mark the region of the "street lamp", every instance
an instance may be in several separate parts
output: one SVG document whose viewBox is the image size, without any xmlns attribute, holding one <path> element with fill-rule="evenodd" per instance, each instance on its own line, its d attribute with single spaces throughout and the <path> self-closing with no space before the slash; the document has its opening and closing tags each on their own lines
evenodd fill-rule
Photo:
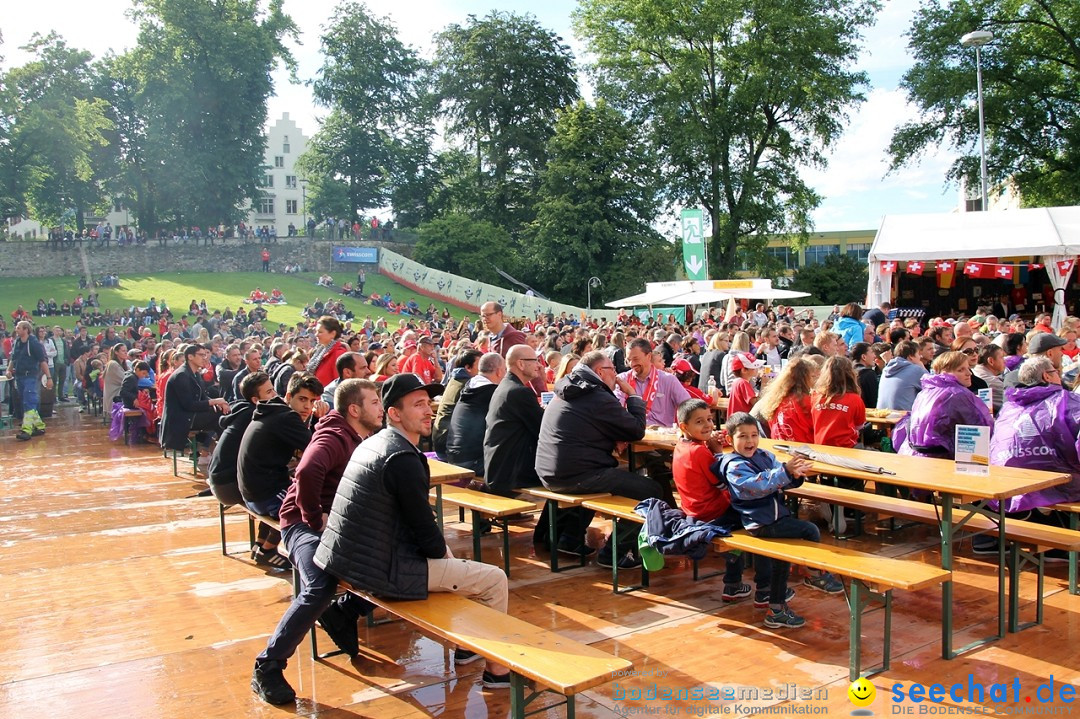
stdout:
<svg viewBox="0 0 1080 719">
<path fill-rule="evenodd" d="M 600 278 L 594 276 L 590 277 L 587 283 L 587 310 L 591 310 L 591 289 L 602 285 Z"/>
<path fill-rule="evenodd" d="M 306 193 L 307 179 L 301 179 L 300 182 L 302 189 L 302 229 L 299 234 L 302 236 L 306 236 L 307 232 L 306 203 Z"/>
<path fill-rule="evenodd" d="M 978 113 L 979 118 L 980 156 L 982 211 L 988 211 L 988 186 L 985 141 L 985 133 L 981 68 L 981 57 L 980 48 L 993 40 L 994 36 L 992 32 L 984 30 L 977 30 L 965 34 L 960 40 L 960 44 L 966 48 L 974 47 L 976 52 Z"/>
</svg>

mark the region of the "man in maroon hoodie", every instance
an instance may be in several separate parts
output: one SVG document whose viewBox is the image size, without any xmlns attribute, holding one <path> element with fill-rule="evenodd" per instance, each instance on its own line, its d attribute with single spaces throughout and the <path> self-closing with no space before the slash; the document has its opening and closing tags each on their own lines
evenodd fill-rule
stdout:
<svg viewBox="0 0 1080 719">
<path fill-rule="evenodd" d="M 499 353 L 505 360 L 510 349 L 514 346 L 529 344 L 528 339 L 524 333 L 505 321 L 503 306 L 496 302 L 486 302 L 480 307 L 481 322 L 486 330 L 492 334 L 490 345 L 490 351 Z M 547 388 L 543 371 L 529 383 L 537 393 L 538 398 Z"/>
<path fill-rule="evenodd" d="M 284 678 L 282 671 L 299 644 L 318 619 L 341 650 L 353 657 L 358 653 L 357 622 L 360 610 L 355 606 L 342 606 L 332 603 L 338 581 L 318 567 L 312 559 L 343 472 L 358 444 L 382 428 L 384 411 L 377 386 L 368 380 L 346 379 L 338 385 L 334 398 L 334 408 L 320 420 L 301 458 L 279 512 L 282 538 L 300 578 L 301 588 L 270 638 L 266 648 L 256 659 L 251 685 L 253 690 L 264 700 L 274 704 L 286 703 L 295 699 L 295 694 Z"/>
</svg>

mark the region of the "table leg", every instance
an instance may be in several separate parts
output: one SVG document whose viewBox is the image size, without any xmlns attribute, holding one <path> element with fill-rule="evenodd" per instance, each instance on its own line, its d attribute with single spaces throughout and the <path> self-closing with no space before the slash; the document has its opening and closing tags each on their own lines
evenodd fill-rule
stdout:
<svg viewBox="0 0 1080 719">
<path fill-rule="evenodd" d="M 941 540 L 942 568 L 950 572 L 953 568 L 952 523 L 952 494 L 941 494 L 942 505 L 941 524 L 940 530 Z M 953 584 L 951 579 L 942 583 L 942 657 L 951 660 L 954 656 L 952 649 L 953 613 Z"/>
<path fill-rule="evenodd" d="M 442 484 L 436 484 L 435 488 L 436 494 L 436 505 L 435 507 L 437 523 L 441 533 L 444 525 L 443 514 L 442 487 Z"/>
<path fill-rule="evenodd" d="M 1078 555 L 1078 551 L 1069 551 L 1069 590 L 1070 594 L 1075 595 L 1079 593 L 1078 590 Z M 1069 512 L 1069 527 L 1072 531 L 1076 531 L 1080 525 L 1080 513 L 1074 512 Z"/>
</svg>

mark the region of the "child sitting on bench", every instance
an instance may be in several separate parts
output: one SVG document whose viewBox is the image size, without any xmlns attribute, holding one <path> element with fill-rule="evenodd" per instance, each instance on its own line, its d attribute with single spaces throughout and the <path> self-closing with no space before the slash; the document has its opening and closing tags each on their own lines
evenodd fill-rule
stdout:
<svg viewBox="0 0 1080 719">
<path fill-rule="evenodd" d="M 793 517 L 784 503 L 782 490 L 787 486 L 798 487 L 812 464 L 804 457 L 794 457 L 786 463 L 780 463 L 773 454 L 758 448 L 759 432 L 756 420 L 746 412 L 731 414 L 725 426 L 735 450 L 716 459 L 712 469 L 729 487 L 732 507 L 740 514 L 744 528 L 754 537 L 803 539 L 820 542 L 820 534 L 816 525 Z M 769 609 L 764 620 L 765 626 L 771 628 L 797 628 L 805 625 L 805 620 L 790 610 L 785 600 L 790 563 L 758 556 L 757 560 L 771 564 L 771 579 Z M 820 571 L 803 579 L 806 586 L 830 594 L 838 594 L 844 591 L 843 583 L 827 572 Z"/>
</svg>

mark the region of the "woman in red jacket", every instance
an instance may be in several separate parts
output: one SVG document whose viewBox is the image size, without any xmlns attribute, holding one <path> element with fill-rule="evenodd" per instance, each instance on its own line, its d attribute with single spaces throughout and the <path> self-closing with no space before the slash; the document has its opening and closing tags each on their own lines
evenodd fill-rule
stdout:
<svg viewBox="0 0 1080 719">
<path fill-rule="evenodd" d="M 340 340 L 344 329 L 340 321 L 333 317 L 324 314 L 317 322 L 315 332 L 318 344 L 312 351 L 306 367 L 307 372 L 314 375 L 324 386 L 337 379 L 338 375 L 336 365 L 337 358 L 348 351 L 348 347 Z"/>
<path fill-rule="evenodd" d="M 853 448 L 858 443 L 861 429 L 866 422 L 865 405 L 860 394 L 858 382 L 853 363 L 847 357 L 833 356 L 826 361 L 811 397 L 811 410 L 814 432 L 814 443 L 838 447 Z"/>
<path fill-rule="evenodd" d="M 772 439 L 803 443 L 813 443 L 814 436 L 810 397 L 814 385 L 818 378 L 820 367 L 816 360 L 821 355 L 808 355 L 790 361 L 777 377 L 763 392 L 757 404 L 760 414 L 769 424 L 769 432 Z"/>
</svg>

